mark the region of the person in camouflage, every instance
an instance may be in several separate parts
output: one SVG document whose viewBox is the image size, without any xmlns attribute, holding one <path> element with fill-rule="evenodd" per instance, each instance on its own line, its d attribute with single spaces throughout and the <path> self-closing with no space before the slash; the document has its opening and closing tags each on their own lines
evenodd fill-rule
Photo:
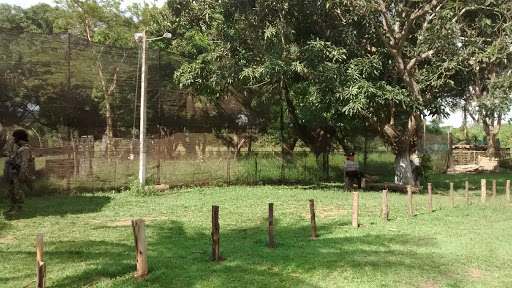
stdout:
<svg viewBox="0 0 512 288">
<path fill-rule="evenodd" d="M 8 212 L 11 214 L 19 213 L 23 208 L 25 195 L 24 194 L 24 186 L 28 184 L 29 178 L 29 162 L 32 156 L 31 152 L 31 148 L 28 142 L 28 133 L 22 129 L 18 129 L 13 132 L 13 141 L 7 161 L 5 162 L 6 168 L 5 170 L 8 171 L 9 191 L 11 198 L 11 205 Z"/>
</svg>

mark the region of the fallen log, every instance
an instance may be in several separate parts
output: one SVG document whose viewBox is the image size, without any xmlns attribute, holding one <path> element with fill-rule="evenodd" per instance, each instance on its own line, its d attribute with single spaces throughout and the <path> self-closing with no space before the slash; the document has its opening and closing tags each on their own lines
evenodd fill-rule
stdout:
<svg viewBox="0 0 512 288">
<path fill-rule="evenodd" d="M 385 183 L 387 182 L 381 183 L 370 183 L 366 182 L 363 188 L 366 190 L 368 190 L 381 191 L 386 189 L 390 191 L 398 192 L 403 193 L 407 193 L 407 186 L 409 185 L 404 185 L 392 183 Z M 423 190 L 422 189 L 421 187 L 411 187 L 412 189 L 412 193 L 419 193 Z"/>
</svg>

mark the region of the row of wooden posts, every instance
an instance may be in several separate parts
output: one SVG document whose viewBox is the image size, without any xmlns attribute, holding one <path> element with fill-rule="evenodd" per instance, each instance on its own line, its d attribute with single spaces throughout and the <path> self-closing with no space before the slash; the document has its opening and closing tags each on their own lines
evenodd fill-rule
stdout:
<svg viewBox="0 0 512 288">
<path fill-rule="evenodd" d="M 145 219 L 132 220 L 132 226 L 136 251 L 136 258 L 137 270 L 136 277 L 141 277 L 148 274 L 147 251 L 147 243 L 145 233 Z M 221 261 L 220 254 L 220 236 L 219 213 L 219 206 L 214 205 L 212 208 L 212 260 L 217 261 Z M 43 260 L 43 234 L 37 234 L 37 288 L 45 288 L 46 266 Z M 274 204 L 269 202 L 269 215 L 268 219 L 269 225 L 269 233 L 268 248 L 272 249 L 275 248 L 274 235 Z M 359 227 L 358 214 L 359 216 L 359 192 L 353 192 L 352 227 Z M 310 217 L 311 227 L 312 231 L 311 238 L 318 238 L 316 227 L 314 199 L 309 199 Z M 387 199 L 388 189 L 383 190 L 383 207 L 382 205 L 383 218 L 387 221 L 389 218 Z M 412 196 L 412 187 L 408 185 L 408 216 L 413 217 Z M 481 179 L 481 202 L 485 203 L 487 194 L 486 179 Z M 432 185 L 428 182 L 428 200 L 429 212 L 433 212 L 432 191 Z M 450 182 L 450 205 L 453 209 L 454 203 L 454 184 Z M 506 200 L 510 202 L 510 180 L 506 181 Z M 466 203 L 469 203 L 469 184 L 466 180 L 465 189 Z M 492 197 L 496 199 L 496 180 L 492 180 Z"/>
</svg>

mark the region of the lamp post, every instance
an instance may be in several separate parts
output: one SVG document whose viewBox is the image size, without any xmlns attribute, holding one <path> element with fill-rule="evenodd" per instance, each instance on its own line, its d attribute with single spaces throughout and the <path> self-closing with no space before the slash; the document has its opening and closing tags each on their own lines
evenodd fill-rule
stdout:
<svg viewBox="0 0 512 288">
<path fill-rule="evenodd" d="M 142 51 L 141 84 L 141 96 L 140 119 L 140 135 L 139 142 L 140 140 L 139 163 L 139 180 L 140 184 L 144 185 L 146 176 L 146 147 L 145 143 L 146 137 L 146 113 L 147 99 L 146 95 L 147 89 L 147 77 L 148 73 L 147 66 L 147 50 L 148 42 L 154 40 L 165 38 L 170 38 L 173 36 L 169 33 L 164 33 L 162 37 L 147 39 L 146 32 L 144 29 L 143 33 L 136 33 L 134 37 L 137 41 L 142 40 Z"/>
</svg>

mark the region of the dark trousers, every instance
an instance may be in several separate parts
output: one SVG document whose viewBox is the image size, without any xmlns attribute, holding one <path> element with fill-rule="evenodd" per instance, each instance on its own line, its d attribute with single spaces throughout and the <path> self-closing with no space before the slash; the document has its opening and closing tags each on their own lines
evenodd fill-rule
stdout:
<svg viewBox="0 0 512 288">
<path fill-rule="evenodd" d="M 364 173 L 359 171 L 345 171 L 345 176 L 348 178 L 352 178 L 349 180 L 357 179 L 358 188 L 360 189 L 361 187 L 362 178 L 364 177 Z"/>
</svg>

